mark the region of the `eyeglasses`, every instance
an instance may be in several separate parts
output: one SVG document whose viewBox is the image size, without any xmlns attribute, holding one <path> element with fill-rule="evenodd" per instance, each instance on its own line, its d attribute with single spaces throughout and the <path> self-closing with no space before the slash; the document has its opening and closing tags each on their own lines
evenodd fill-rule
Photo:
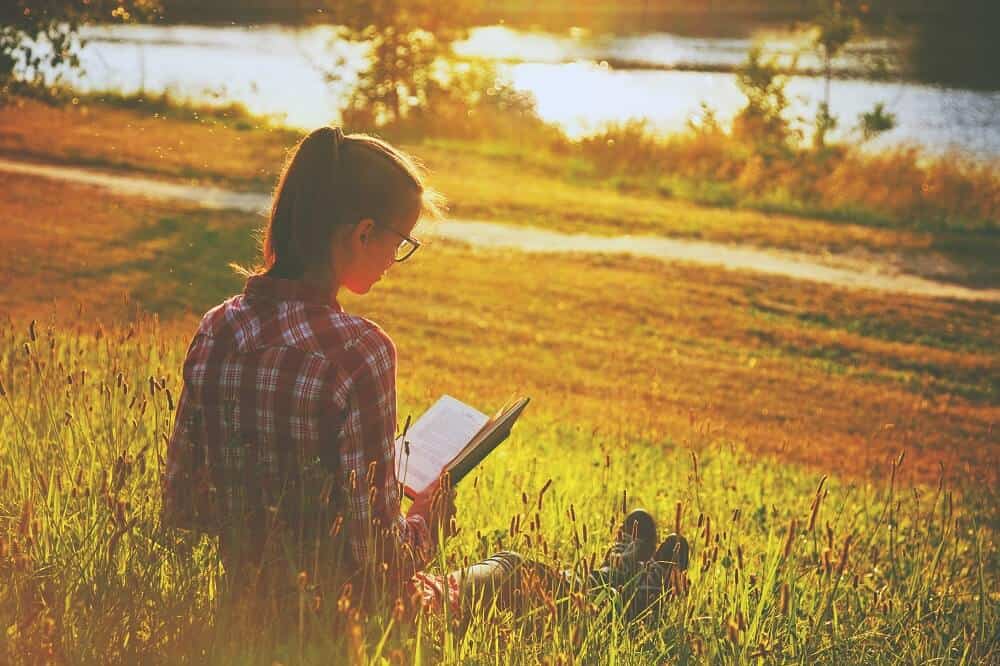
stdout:
<svg viewBox="0 0 1000 666">
<path fill-rule="evenodd" d="M 402 262 L 408 259 L 421 246 L 421 242 L 414 238 L 398 231 L 387 224 L 379 224 L 402 239 L 395 251 L 394 258 L 394 262 Z"/>
</svg>

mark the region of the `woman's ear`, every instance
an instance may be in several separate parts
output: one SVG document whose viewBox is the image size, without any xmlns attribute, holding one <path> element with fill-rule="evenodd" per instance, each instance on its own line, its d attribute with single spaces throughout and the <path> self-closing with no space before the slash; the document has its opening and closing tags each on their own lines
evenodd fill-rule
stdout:
<svg viewBox="0 0 1000 666">
<path fill-rule="evenodd" d="M 363 218 L 356 224 L 354 229 L 351 234 L 353 243 L 352 244 L 356 246 L 365 246 L 369 243 L 374 232 L 374 220 L 370 218 Z"/>
</svg>

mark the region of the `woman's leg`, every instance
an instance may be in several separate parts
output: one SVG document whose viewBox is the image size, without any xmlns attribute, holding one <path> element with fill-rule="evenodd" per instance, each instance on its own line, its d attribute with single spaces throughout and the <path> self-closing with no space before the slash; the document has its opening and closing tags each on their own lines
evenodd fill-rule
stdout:
<svg viewBox="0 0 1000 666">
<path fill-rule="evenodd" d="M 494 603 L 499 608 L 518 612 L 528 605 L 535 605 L 546 600 L 554 601 L 565 595 L 575 581 L 571 573 L 559 571 L 543 563 L 528 559 L 513 551 L 503 551 L 463 569 L 449 574 L 449 578 L 456 580 L 460 605 L 465 611 L 477 605 L 486 606 Z"/>
</svg>

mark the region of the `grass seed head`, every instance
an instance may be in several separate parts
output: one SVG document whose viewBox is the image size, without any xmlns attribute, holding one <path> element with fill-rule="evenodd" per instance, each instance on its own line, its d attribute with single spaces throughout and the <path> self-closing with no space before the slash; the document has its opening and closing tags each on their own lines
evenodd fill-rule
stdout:
<svg viewBox="0 0 1000 666">
<path fill-rule="evenodd" d="M 853 535 L 848 535 L 841 550 L 840 558 L 837 564 L 837 570 L 836 572 L 838 576 L 842 575 L 848 563 L 850 547 L 853 539 Z"/>
<path fill-rule="evenodd" d="M 394 619 L 397 623 L 401 623 L 405 618 L 405 606 L 403 602 L 401 597 L 397 597 L 393 605 L 392 614 Z"/>
<path fill-rule="evenodd" d="M 796 533 L 796 520 L 792 518 L 789 524 L 783 551 L 783 558 L 787 560 L 791 553 Z"/>
<path fill-rule="evenodd" d="M 543 499 L 545 494 L 552 484 L 553 481 L 550 477 L 543 486 L 540 491 L 537 500 L 537 508 L 540 512 L 542 508 Z"/>
<path fill-rule="evenodd" d="M 18 531 L 18 535 L 24 538 L 30 537 L 32 518 L 33 520 L 33 513 L 31 501 L 27 501 L 23 506 L 19 522 Z"/>
<path fill-rule="evenodd" d="M 817 491 L 817 494 L 813 500 L 807 528 L 806 532 L 813 532 L 821 502 L 821 496 Z"/>
<path fill-rule="evenodd" d="M 329 536 L 333 537 L 337 536 L 343 527 L 344 519 L 343 515 L 338 515 L 332 523 L 329 532 Z"/>
<path fill-rule="evenodd" d="M 736 618 L 731 618 L 727 626 L 727 635 L 728 639 L 734 646 L 738 647 L 740 643 L 739 638 L 739 627 Z"/>
</svg>

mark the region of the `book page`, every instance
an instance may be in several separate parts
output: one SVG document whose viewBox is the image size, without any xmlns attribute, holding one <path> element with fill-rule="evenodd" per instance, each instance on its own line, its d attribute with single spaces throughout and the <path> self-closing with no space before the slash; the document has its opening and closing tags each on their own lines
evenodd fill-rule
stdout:
<svg viewBox="0 0 1000 666">
<path fill-rule="evenodd" d="M 437 479 L 442 472 L 489 420 L 486 415 L 450 396 L 444 395 L 411 426 L 404 438 L 409 444 L 409 455 L 406 454 L 402 436 L 396 439 L 397 477 L 412 494 L 419 493 Z"/>
<path fill-rule="evenodd" d="M 481 429 L 448 466 L 452 474 L 452 479 L 455 484 L 477 465 L 498 445 L 508 436 L 514 423 L 531 399 L 524 397 L 511 402 L 507 405 L 484 425 Z"/>
</svg>

